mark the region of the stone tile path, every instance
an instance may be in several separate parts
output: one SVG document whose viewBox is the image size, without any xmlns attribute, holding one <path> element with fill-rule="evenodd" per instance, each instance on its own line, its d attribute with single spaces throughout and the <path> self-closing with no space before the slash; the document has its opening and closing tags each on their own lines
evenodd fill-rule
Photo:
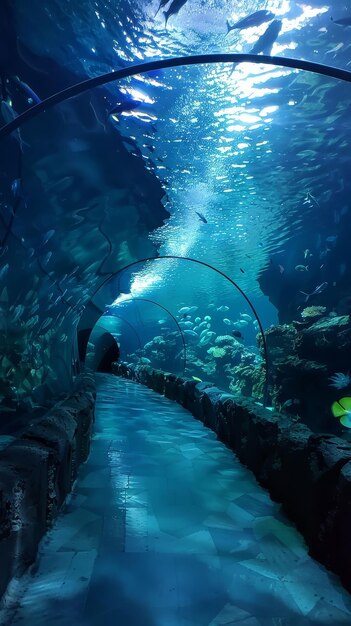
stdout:
<svg viewBox="0 0 351 626">
<path fill-rule="evenodd" d="M 351 625 L 351 596 L 341 587 L 337 578 L 308 556 L 303 540 L 266 493 L 259 487 L 251 473 L 242 467 L 230 450 L 217 441 L 214 434 L 178 405 L 135 383 L 106 375 L 97 375 L 98 395 L 94 441 L 90 458 L 82 468 L 70 502 L 42 543 L 38 561 L 31 574 L 25 577 L 17 590 L 19 605 L 15 612 L 4 614 L 8 624 L 31 626 L 227 626 L 235 625 L 254 626 Z"/>
</svg>

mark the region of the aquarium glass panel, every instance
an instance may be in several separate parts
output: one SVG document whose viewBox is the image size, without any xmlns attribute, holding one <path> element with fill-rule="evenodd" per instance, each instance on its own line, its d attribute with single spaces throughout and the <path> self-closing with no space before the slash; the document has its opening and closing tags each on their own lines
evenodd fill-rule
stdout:
<svg viewBox="0 0 351 626">
<path fill-rule="evenodd" d="M 269 388 L 268 404 L 309 424 L 314 429 L 343 433 L 347 429 L 348 409 L 340 416 L 336 404 L 351 392 L 347 343 L 350 330 L 349 180 L 350 84 L 309 72 L 260 63 L 220 63 L 156 70 L 102 86 L 63 102 L 27 122 L 1 142 L 1 258 L 0 281 L 1 326 L 3 348 L 1 401 L 4 412 L 18 412 L 45 403 L 68 387 L 78 370 L 76 338 L 78 330 L 91 331 L 101 317 L 126 316 L 140 337 L 141 347 L 132 338 L 133 331 L 119 320 L 117 330 L 128 337 L 120 353 L 127 362 L 142 362 L 181 374 L 186 341 L 186 376 L 207 380 L 236 395 L 253 396 L 257 402 L 264 402 L 264 379 L 268 366 Z M 185 257 L 189 260 L 150 260 L 133 267 L 129 264 L 159 255 Z M 19 109 L 15 100 L 2 107 L 2 122 Z M 266 331 L 268 360 L 259 331 L 258 319 Z M 160 305 L 169 310 L 175 319 L 161 313 Z M 157 304 L 141 304 L 141 297 Z"/>
</svg>

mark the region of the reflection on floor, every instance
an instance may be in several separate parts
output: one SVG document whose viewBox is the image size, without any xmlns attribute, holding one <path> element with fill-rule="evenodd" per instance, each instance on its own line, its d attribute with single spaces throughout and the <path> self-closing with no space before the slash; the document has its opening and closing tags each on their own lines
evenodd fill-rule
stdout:
<svg viewBox="0 0 351 626">
<path fill-rule="evenodd" d="M 36 571 L 22 584 L 20 605 L 10 623 L 28 626 L 118 626 L 268 626 L 351 625 L 351 597 L 341 587 L 336 577 L 308 557 L 303 540 L 264 491 L 257 484 L 251 473 L 241 466 L 229 449 L 216 440 L 215 435 L 176 404 L 135 383 L 99 374 L 96 431 L 92 452 L 87 464 L 83 467 L 71 501 L 43 543 Z"/>
</svg>

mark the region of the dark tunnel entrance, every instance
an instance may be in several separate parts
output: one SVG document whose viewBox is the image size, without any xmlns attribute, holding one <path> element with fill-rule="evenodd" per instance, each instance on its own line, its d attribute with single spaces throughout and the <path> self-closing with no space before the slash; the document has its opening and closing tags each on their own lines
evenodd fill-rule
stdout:
<svg viewBox="0 0 351 626">
<path fill-rule="evenodd" d="M 94 344 L 94 355 L 95 371 L 105 373 L 112 373 L 112 363 L 118 361 L 120 356 L 120 350 L 117 342 L 113 335 L 106 330 L 103 334 L 98 337 Z"/>
<path fill-rule="evenodd" d="M 82 364 L 85 360 L 86 355 L 89 338 L 93 329 L 91 326 L 90 328 L 86 328 L 78 330 L 77 337 L 78 348 L 79 360 Z"/>
</svg>

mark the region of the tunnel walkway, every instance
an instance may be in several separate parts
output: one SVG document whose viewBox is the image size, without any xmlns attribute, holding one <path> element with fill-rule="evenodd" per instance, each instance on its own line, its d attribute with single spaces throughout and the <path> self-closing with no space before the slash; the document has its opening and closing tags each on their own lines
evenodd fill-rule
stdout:
<svg viewBox="0 0 351 626">
<path fill-rule="evenodd" d="M 337 578 L 308 556 L 302 539 L 250 473 L 236 459 L 232 452 L 216 440 L 216 436 L 177 404 L 135 383 L 100 373 L 97 377 L 98 393 L 94 442 L 88 462 L 82 467 L 70 502 L 41 545 L 40 557 L 32 573 L 24 578 L 17 590 L 20 604 L 8 623 L 29 626 L 64 626 L 228 626 L 232 625 L 261 626 L 349 625 L 351 621 L 351 598 L 341 586 Z"/>
</svg>

